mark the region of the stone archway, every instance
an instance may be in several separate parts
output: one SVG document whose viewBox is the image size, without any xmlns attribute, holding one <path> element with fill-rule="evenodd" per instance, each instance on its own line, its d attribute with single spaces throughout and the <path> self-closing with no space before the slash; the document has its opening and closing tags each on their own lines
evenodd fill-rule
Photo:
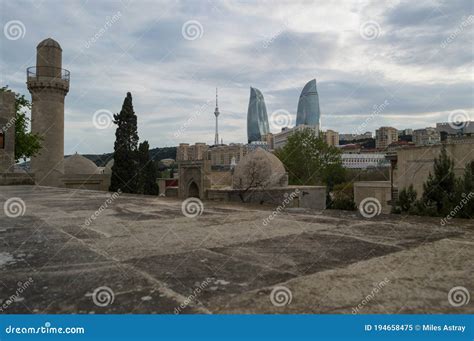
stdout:
<svg viewBox="0 0 474 341">
<path fill-rule="evenodd" d="M 199 188 L 195 181 L 191 181 L 188 186 L 187 195 L 187 197 L 194 197 L 198 198 L 200 197 L 200 193 Z"/>
</svg>

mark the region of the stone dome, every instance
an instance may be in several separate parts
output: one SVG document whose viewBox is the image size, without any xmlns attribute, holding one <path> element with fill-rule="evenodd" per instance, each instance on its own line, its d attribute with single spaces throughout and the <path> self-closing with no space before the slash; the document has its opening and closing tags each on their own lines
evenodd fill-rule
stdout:
<svg viewBox="0 0 474 341">
<path fill-rule="evenodd" d="M 64 160 L 64 170 L 66 175 L 71 174 L 98 174 L 99 171 L 97 166 L 90 160 L 81 155 L 77 154 L 77 153 L 69 157 Z"/>
<path fill-rule="evenodd" d="M 51 38 L 47 38 L 40 42 L 37 46 L 37 48 L 46 47 L 54 47 L 62 50 L 62 49 L 59 43 L 53 39 Z"/>
<path fill-rule="evenodd" d="M 114 159 L 110 159 L 106 164 L 103 171 L 104 174 L 112 174 L 112 167 L 114 164 Z"/>
<path fill-rule="evenodd" d="M 284 187 L 288 185 L 288 178 L 283 163 L 273 154 L 261 148 L 257 148 L 257 149 L 244 156 L 234 169 L 233 180 L 233 188 L 238 189 L 245 189 L 255 187 L 263 188 Z"/>
</svg>

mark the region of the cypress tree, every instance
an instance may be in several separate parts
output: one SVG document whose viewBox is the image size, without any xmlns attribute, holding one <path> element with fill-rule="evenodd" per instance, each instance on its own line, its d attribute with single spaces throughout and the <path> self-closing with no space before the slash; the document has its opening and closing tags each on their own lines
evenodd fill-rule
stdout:
<svg viewBox="0 0 474 341">
<path fill-rule="evenodd" d="M 137 125 L 137 118 L 133 110 L 132 97 L 129 91 L 123 103 L 122 109 L 119 114 L 114 114 L 114 122 L 117 126 L 115 134 L 116 138 L 114 146 L 114 163 L 112 167 L 111 183 L 109 190 L 114 192 L 120 190 L 125 193 L 138 193 L 138 177 L 137 146 L 138 142 Z"/>
<path fill-rule="evenodd" d="M 138 149 L 139 171 L 139 180 L 138 189 L 139 193 L 150 195 L 158 195 L 158 186 L 156 182 L 157 175 L 155 166 L 154 161 L 150 160 L 149 153 L 149 142 L 145 141 L 140 144 Z"/>
<path fill-rule="evenodd" d="M 450 211 L 454 200 L 456 185 L 456 180 L 454 172 L 454 163 L 447 154 L 445 145 L 443 145 L 439 157 L 434 160 L 433 175 L 430 171 L 427 181 L 423 184 L 423 195 L 422 200 L 425 206 L 430 210 L 430 208 L 434 208 L 437 214 L 444 215 Z"/>
</svg>

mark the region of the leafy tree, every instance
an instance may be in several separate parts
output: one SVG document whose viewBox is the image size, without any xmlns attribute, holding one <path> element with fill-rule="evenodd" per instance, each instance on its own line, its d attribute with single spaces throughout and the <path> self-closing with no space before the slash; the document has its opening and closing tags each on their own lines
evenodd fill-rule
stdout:
<svg viewBox="0 0 474 341">
<path fill-rule="evenodd" d="M 315 134 L 313 129 L 307 129 L 297 131 L 289 137 L 287 142 L 283 148 L 276 151 L 276 154 L 283 163 L 288 171 L 289 175 L 289 183 L 293 185 L 315 185 L 324 184 L 328 185 L 330 191 L 334 185 L 344 182 L 345 178 L 344 167 L 343 169 L 339 150 L 336 147 L 327 145 L 323 139 Z"/>
<path fill-rule="evenodd" d="M 145 141 L 139 144 L 138 152 L 139 168 L 139 173 L 138 192 L 149 195 L 158 195 L 158 186 L 156 182 L 157 174 L 154 162 L 150 160 L 149 153 L 149 142 Z"/>
<path fill-rule="evenodd" d="M 423 195 L 421 200 L 426 209 L 432 213 L 433 208 L 438 215 L 444 215 L 450 212 L 453 205 L 455 194 L 456 184 L 456 180 L 454 172 L 454 163 L 447 154 L 445 145 L 443 145 L 439 157 L 434 160 L 433 174 L 430 172 L 427 180 L 423 186 Z"/>
<path fill-rule="evenodd" d="M 332 192 L 330 194 L 328 204 L 328 208 L 334 209 L 347 210 L 356 210 L 357 208 L 354 201 L 353 183 L 340 183 L 342 184 L 335 185 Z"/>
<path fill-rule="evenodd" d="M 116 191 L 120 190 L 125 193 L 138 193 L 138 171 L 137 148 L 138 141 L 137 126 L 137 118 L 134 111 L 132 101 L 132 97 L 129 91 L 123 103 L 122 109 L 119 114 L 114 114 L 114 122 L 117 126 L 115 135 L 116 139 L 114 145 L 114 164 L 112 168 L 110 191 Z"/>
<path fill-rule="evenodd" d="M 15 112 L 16 114 L 14 123 L 15 129 L 15 162 L 17 162 L 21 159 L 25 160 L 38 154 L 41 148 L 41 136 L 28 131 L 30 124 L 30 118 L 26 116 L 27 110 L 31 110 L 31 103 L 22 95 L 15 93 Z M 9 92 L 8 86 L 0 87 L 0 92 Z"/>
</svg>

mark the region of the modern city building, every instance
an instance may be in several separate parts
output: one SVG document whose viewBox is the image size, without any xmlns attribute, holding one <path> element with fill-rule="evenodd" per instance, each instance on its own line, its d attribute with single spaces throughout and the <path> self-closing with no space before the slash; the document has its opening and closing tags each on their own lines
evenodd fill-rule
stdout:
<svg viewBox="0 0 474 341">
<path fill-rule="evenodd" d="M 437 123 L 436 126 L 437 131 L 441 134 L 448 135 L 469 135 L 474 134 L 474 121 L 467 121 L 458 123 L 451 122 L 447 122 Z"/>
<path fill-rule="evenodd" d="M 385 149 L 392 143 L 396 141 L 398 141 L 398 136 L 397 129 L 392 127 L 380 127 L 380 128 L 376 130 L 376 148 L 379 149 Z"/>
<path fill-rule="evenodd" d="M 412 142 L 414 142 L 416 146 L 429 145 L 436 144 L 440 142 L 440 134 L 438 130 L 436 128 L 432 127 L 426 127 L 428 128 L 420 129 L 416 129 L 413 131 L 412 138 Z"/>
<path fill-rule="evenodd" d="M 372 132 L 369 132 L 369 131 L 362 134 L 339 134 L 339 140 L 342 141 L 351 141 L 367 139 L 372 138 L 373 136 Z"/>
<path fill-rule="evenodd" d="M 360 154 L 346 153 L 342 153 L 341 156 L 342 163 L 344 168 L 355 169 L 363 169 L 383 167 L 389 167 L 390 163 L 385 157 L 385 153 L 364 153 Z"/>
<path fill-rule="evenodd" d="M 320 113 L 319 98 L 317 90 L 316 79 L 313 79 L 306 84 L 303 89 L 299 98 L 297 110 L 297 114 L 296 125 L 317 126 L 319 130 L 320 122 Z"/>
<path fill-rule="evenodd" d="M 277 133 L 273 135 L 273 145 L 274 149 L 282 148 L 287 142 L 287 141 L 289 137 L 290 136 L 297 131 L 301 131 L 305 129 L 312 129 L 316 135 L 319 135 L 319 128 L 320 127 L 316 126 L 296 125 L 298 126 L 291 128 L 286 127 L 282 128 L 280 133 Z"/>
<path fill-rule="evenodd" d="M 269 127 L 268 117 L 263 95 L 261 91 L 255 88 L 251 87 L 250 90 L 250 96 L 247 117 L 247 126 L 248 142 L 250 143 L 254 141 L 261 141 L 263 136 L 270 132 Z"/>
<path fill-rule="evenodd" d="M 335 131 L 331 130 L 328 130 L 323 133 L 323 137 L 326 143 L 330 146 L 338 146 L 339 144 L 339 133 Z"/>
</svg>

